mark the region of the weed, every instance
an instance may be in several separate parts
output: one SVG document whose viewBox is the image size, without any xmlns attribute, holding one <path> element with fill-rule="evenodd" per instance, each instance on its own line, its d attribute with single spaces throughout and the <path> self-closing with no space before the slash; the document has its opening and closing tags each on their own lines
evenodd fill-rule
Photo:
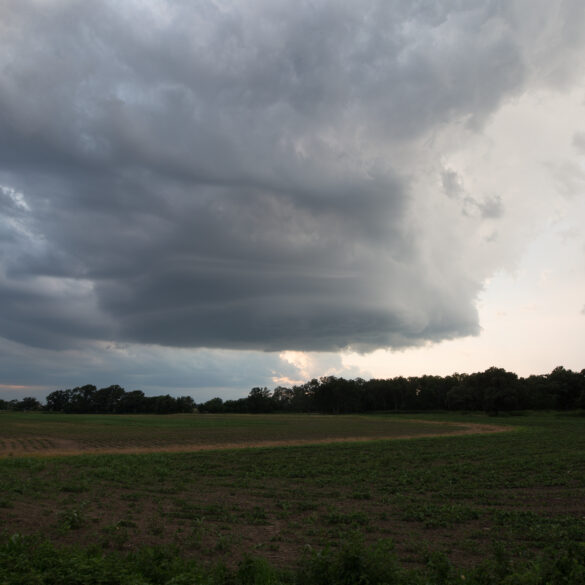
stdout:
<svg viewBox="0 0 585 585">
<path fill-rule="evenodd" d="M 331 507 L 327 514 L 323 516 L 323 520 L 328 524 L 333 525 L 338 525 L 338 524 L 367 526 L 369 523 L 368 517 L 363 513 L 359 512 L 345 513 L 340 512 Z"/>
<path fill-rule="evenodd" d="M 88 491 L 88 486 L 83 483 L 71 483 L 73 484 L 68 484 L 61 486 L 60 491 L 66 493 L 79 494 Z"/>
<path fill-rule="evenodd" d="M 114 524 L 104 527 L 102 531 L 104 538 L 102 542 L 102 546 L 119 550 L 124 550 L 127 546 L 130 540 L 130 533 L 128 529 L 130 527 L 126 521 L 120 521 Z"/>
<path fill-rule="evenodd" d="M 163 535 L 165 531 L 165 526 L 161 519 L 157 517 L 152 517 L 147 527 L 148 531 L 151 535 L 159 537 Z"/>
<path fill-rule="evenodd" d="M 354 492 L 351 496 L 352 499 L 359 500 L 368 500 L 372 499 L 372 497 L 369 491 L 356 491 L 358 492 Z"/>
<path fill-rule="evenodd" d="M 268 543 L 263 550 L 287 566 L 297 562 L 304 544 L 310 544 L 314 554 L 321 554 L 329 565 L 324 574 L 338 577 L 339 552 L 346 549 L 349 575 L 366 575 L 373 584 L 371 550 L 377 539 L 390 534 L 396 541 L 393 558 L 422 568 L 410 576 L 413 583 L 438 581 L 476 583 L 520 583 L 559 582 L 563 575 L 580 576 L 582 549 L 565 556 L 572 543 L 585 543 L 585 436 L 582 417 L 559 417 L 552 413 L 505 419 L 514 432 L 485 435 L 255 449 L 240 449 L 186 453 L 105 454 L 47 458 L 16 457 L 0 459 L 0 524 L 22 533 L 37 531 L 60 548 L 75 539 L 98 547 L 105 537 L 118 552 L 139 548 L 143 542 L 176 543 L 176 558 L 193 556 L 211 563 L 223 557 L 231 568 L 260 541 Z M 298 415 L 294 417 L 218 417 L 200 422 L 196 415 L 182 420 L 125 417 L 128 429 L 114 417 L 88 419 L 57 416 L 55 430 L 66 425 L 85 444 L 109 441 L 103 427 L 121 444 L 133 441 L 185 441 L 199 430 L 208 441 L 263 440 L 267 438 L 319 438 L 319 425 L 367 435 L 391 427 L 428 429 L 429 423 L 407 423 L 402 416 L 316 417 Z M 426 422 L 444 420 L 442 424 L 473 421 L 494 423 L 486 418 L 424 414 Z M 130 524 L 104 526 L 103 509 Z M 507 561 L 491 548 L 496 537 L 507 554 Z M 366 539 L 360 548 L 347 535 L 357 531 Z M 41 427 L 54 418 L 38 416 L 34 420 L 23 418 Z M 441 554 L 451 564 L 452 572 L 441 573 Z M 137 525 L 128 513 L 131 507 L 142 518 Z M 274 508 L 255 505 L 268 498 L 274 501 Z M 233 568 L 222 574 L 237 584 Z M 405 576 L 399 571 L 391 574 L 396 584 Z M 31 584 L 41 579 L 24 571 Z M 270 541 L 272 534 L 284 535 L 282 541 Z M 31 514 L 38 520 L 38 527 L 31 527 Z M 55 524 L 54 506 L 61 509 Z M 456 567 L 455 561 L 464 562 L 465 570 Z M 135 583 L 151 582 L 137 576 Z M 280 551 L 269 548 L 276 542 Z"/>
<path fill-rule="evenodd" d="M 58 521 L 60 529 L 64 531 L 77 530 L 83 527 L 87 522 L 83 509 L 73 508 L 60 512 L 58 516 Z"/>
<path fill-rule="evenodd" d="M 217 539 L 214 549 L 216 552 L 224 554 L 230 551 L 232 546 L 233 539 L 231 536 L 227 535 L 220 534 Z"/>
<path fill-rule="evenodd" d="M 426 528 L 432 528 L 447 527 L 479 518 L 479 513 L 476 509 L 466 506 L 450 504 L 439 505 L 426 502 L 420 503 L 411 503 L 406 505 L 403 510 L 402 519 L 408 521 L 415 521 L 422 522 Z"/>
</svg>

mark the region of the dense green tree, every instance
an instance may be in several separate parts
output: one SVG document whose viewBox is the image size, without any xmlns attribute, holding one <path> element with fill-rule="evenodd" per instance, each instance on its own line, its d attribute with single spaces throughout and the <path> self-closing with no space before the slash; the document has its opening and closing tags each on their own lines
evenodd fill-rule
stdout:
<svg viewBox="0 0 585 585">
<path fill-rule="evenodd" d="M 176 400 L 168 394 L 164 395 L 160 395 L 146 398 L 149 405 L 149 412 L 160 414 L 169 414 L 177 412 L 176 407 Z"/>
<path fill-rule="evenodd" d="M 414 407 L 413 400 L 410 399 L 408 395 L 416 392 L 416 388 L 413 388 L 412 379 L 410 381 L 402 376 L 391 379 L 390 390 L 394 407 L 394 410 L 405 410 Z"/>
<path fill-rule="evenodd" d="M 265 413 L 275 411 L 275 405 L 272 399 L 271 392 L 265 387 L 262 388 L 256 387 L 251 389 L 247 399 L 248 411 L 252 413 Z"/>
<path fill-rule="evenodd" d="M 291 391 L 292 392 L 292 396 L 290 404 L 290 409 L 296 412 L 310 412 L 315 410 L 314 400 L 313 402 L 314 394 L 314 390 L 318 382 L 315 378 L 310 383 L 294 386 Z"/>
<path fill-rule="evenodd" d="M 25 411 L 29 411 L 40 410 L 42 407 L 41 403 L 36 398 L 32 397 L 25 397 L 19 401 L 15 401 L 13 408 L 14 410 Z"/>
<path fill-rule="evenodd" d="M 177 412 L 182 413 L 191 413 L 195 410 L 196 406 L 195 402 L 191 396 L 181 396 L 176 399 L 177 408 Z"/>
<path fill-rule="evenodd" d="M 577 373 L 560 366 L 554 369 L 547 377 L 551 392 L 555 397 L 555 407 L 563 410 L 577 407 L 577 401 L 581 394 L 585 389 L 585 376 L 581 373 Z"/>
<path fill-rule="evenodd" d="M 547 379 L 547 375 L 532 375 L 521 381 L 521 388 L 523 395 L 523 408 L 541 410 L 551 409 L 555 408 L 556 398 L 551 392 L 550 385 Z"/>
<path fill-rule="evenodd" d="M 492 367 L 484 371 L 470 374 L 453 374 L 445 377 L 425 375 L 416 377 L 364 380 L 360 378 L 349 380 L 334 376 L 324 376 L 290 388 L 279 386 L 272 391 L 265 387 L 253 387 L 246 398 L 225 401 L 217 397 L 201 404 L 196 408 L 203 413 L 233 412 L 237 413 L 282 412 L 307 412 L 348 413 L 368 411 L 464 410 L 496 413 L 521 409 L 585 408 L 585 369 L 577 373 L 559 366 L 547 375 L 533 375 L 523 379 L 501 368 Z M 127 393 L 117 384 L 98 390 L 91 384 L 69 390 L 56 390 L 46 397 L 46 410 L 79 413 L 155 413 L 164 414 L 193 412 L 197 404 L 188 395 L 176 398 L 169 395 L 147 397 L 140 389 Z M 17 409 L 21 407 L 18 400 L 5 401 L 0 401 L 0 408 Z"/>
<path fill-rule="evenodd" d="M 292 409 L 292 405 L 294 397 L 294 393 L 292 389 L 282 386 L 278 386 L 273 390 L 272 395 L 272 400 L 274 404 L 274 409 L 278 411 L 287 411 Z"/>
<path fill-rule="evenodd" d="M 516 410 L 519 408 L 518 387 L 518 378 L 516 374 L 500 368 L 491 367 L 480 375 L 482 387 L 483 401 L 483 410 L 497 415 L 501 410 L 508 411 Z"/>
<path fill-rule="evenodd" d="M 72 393 L 71 390 L 56 390 L 48 395 L 46 398 L 46 406 L 47 410 L 57 412 L 66 412 L 70 410 L 71 398 Z"/>
<path fill-rule="evenodd" d="M 70 404 L 69 405 L 70 412 L 79 413 L 91 413 L 95 411 L 94 396 L 97 390 L 96 386 L 88 384 L 81 387 L 77 387 L 71 390 Z"/>
<path fill-rule="evenodd" d="M 148 412 L 146 398 L 144 392 L 140 390 L 134 390 L 129 392 L 125 392 L 118 401 L 117 406 L 117 412 L 122 413 L 134 414 L 144 412 Z"/>
<path fill-rule="evenodd" d="M 388 390 L 388 381 L 381 379 L 371 379 L 364 383 L 364 391 L 363 402 L 365 411 L 386 410 L 390 410 L 393 405 L 391 402 Z"/>
<path fill-rule="evenodd" d="M 235 400 L 228 400 L 223 403 L 223 412 L 238 413 L 249 413 L 248 397 Z"/>
<path fill-rule="evenodd" d="M 464 411 L 475 410 L 477 405 L 477 401 L 474 396 L 474 391 L 472 387 L 466 384 L 458 384 L 450 389 L 447 394 L 446 399 L 447 408 L 450 410 L 457 410 Z"/>
<path fill-rule="evenodd" d="M 319 384 L 316 388 L 314 394 L 314 400 L 317 410 L 321 412 L 332 413 L 344 413 L 357 412 L 362 410 L 362 404 L 360 390 L 355 382 L 331 376 L 321 378 Z"/>
<path fill-rule="evenodd" d="M 126 391 L 118 385 L 113 385 L 108 387 L 100 389 L 94 392 L 92 398 L 93 407 L 92 408 L 92 412 L 103 413 L 115 413 L 118 411 L 119 403 Z"/>
<path fill-rule="evenodd" d="M 203 413 L 219 413 L 224 412 L 224 405 L 223 401 L 220 397 L 216 397 L 209 400 L 199 405 L 199 411 Z"/>
</svg>

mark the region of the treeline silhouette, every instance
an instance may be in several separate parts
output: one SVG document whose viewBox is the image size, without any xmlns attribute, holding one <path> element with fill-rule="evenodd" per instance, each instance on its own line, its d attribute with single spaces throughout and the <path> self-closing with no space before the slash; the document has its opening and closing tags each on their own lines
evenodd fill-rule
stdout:
<svg viewBox="0 0 585 585">
<path fill-rule="evenodd" d="M 127 392 L 117 384 L 104 388 L 98 389 L 93 385 L 85 385 L 80 387 L 64 390 L 56 390 L 48 395 L 44 407 L 36 398 L 27 397 L 19 401 L 13 400 L 9 402 L 0 400 L 0 409 L 21 410 L 42 410 L 57 412 L 84 414 L 143 413 L 168 414 L 179 413 L 189 413 L 195 410 L 195 402 L 190 396 L 174 397 L 169 395 L 147 396 L 140 389 Z"/>
<path fill-rule="evenodd" d="M 504 411 L 559 409 L 564 410 L 585 408 L 585 370 L 574 372 L 558 366 L 549 374 L 519 378 L 515 373 L 493 367 L 483 372 L 468 374 L 455 374 L 445 377 L 428 375 L 415 377 L 365 380 L 359 378 L 351 380 L 332 376 L 322 377 L 291 388 L 278 387 L 271 391 L 266 388 L 253 388 L 247 398 L 224 401 L 220 398 L 215 398 L 198 405 L 199 412 L 219 413 L 224 412 L 256 413 L 267 412 L 298 412 L 353 413 L 373 411 L 425 411 L 434 410 L 483 411 L 494 414 Z"/>
<path fill-rule="evenodd" d="M 9 401 L 0 400 L 0 409 L 23 410 L 40 410 L 69 413 L 150 413 L 163 414 L 199 412 L 208 413 L 316 412 L 337 414 L 376 411 L 426 411 L 441 410 L 464 411 L 482 411 L 494 414 L 524 410 L 562 410 L 585 409 L 585 369 L 578 373 L 559 366 L 549 374 L 531 376 L 524 378 L 500 368 L 492 367 L 483 372 L 445 376 L 398 377 L 387 379 L 348 379 L 332 376 L 322 377 L 289 388 L 280 386 L 273 390 L 257 387 L 252 389 L 247 397 L 234 400 L 224 400 L 217 397 L 197 405 L 191 396 L 173 397 L 169 395 L 147 396 L 140 390 L 126 391 L 117 385 L 99 389 L 92 385 L 54 391 L 47 396 L 45 406 L 33 397 Z"/>
</svg>

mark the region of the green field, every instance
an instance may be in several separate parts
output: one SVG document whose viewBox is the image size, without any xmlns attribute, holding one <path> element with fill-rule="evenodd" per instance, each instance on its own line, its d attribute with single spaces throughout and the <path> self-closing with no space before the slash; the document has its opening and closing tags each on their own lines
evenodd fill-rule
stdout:
<svg viewBox="0 0 585 585">
<path fill-rule="evenodd" d="M 419 415 L 414 423 L 407 416 L 225 415 L 138 416 L 132 417 L 1 413 L 0 436 L 5 456 L 0 459 L 0 583 L 107 583 L 115 573 L 120 583 L 321 583 L 585 583 L 585 417 L 567 414 L 544 414 L 509 417 Z M 103 450 L 184 448 L 186 452 L 88 453 L 71 456 L 46 456 L 66 438 L 77 447 L 70 452 Z M 510 432 L 424 437 L 462 431 L 456 423 L 505 425 Z M 309 445 L 294 442 L 358 438 L 371 440 Z M 261 446 L 274 442 L 292 444 L 285 446 Z M 214 450 L 195 450 L 202 445 Z"/>
</svg>

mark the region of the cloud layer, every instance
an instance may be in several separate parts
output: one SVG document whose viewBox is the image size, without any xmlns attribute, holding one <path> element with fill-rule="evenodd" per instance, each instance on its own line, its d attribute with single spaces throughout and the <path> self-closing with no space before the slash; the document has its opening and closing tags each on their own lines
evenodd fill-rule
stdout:
<svg viewBox="0 0 585 585">
<path fill-rule="evenodd" d="M 3 3 L 0 24 L 0 335 L 13 342 L 42 348 L 69 349 L 88 341 L 116 341 L 179 347 L 272 350 L 323 350 L 402 347 L 478 333 L 479 327 L 475 302 L 486 278 L 508 262 L 520 237 L 510 210 L 520 207 L 513 194 L 473 189 L 449 161 L 450 154 L 480 136 L 486 121 L 505 104 L 535 88 L 568 88 L 583 71 L 585 5 L 579 0 L 550 3 L 545 1 L 299 2 L 256 0 L 249 2 L 86 2 L 79 0 L 9 0 Z M 575 147 L 582 148 L 582 134 L 575 134 Z"/>
</svg>

